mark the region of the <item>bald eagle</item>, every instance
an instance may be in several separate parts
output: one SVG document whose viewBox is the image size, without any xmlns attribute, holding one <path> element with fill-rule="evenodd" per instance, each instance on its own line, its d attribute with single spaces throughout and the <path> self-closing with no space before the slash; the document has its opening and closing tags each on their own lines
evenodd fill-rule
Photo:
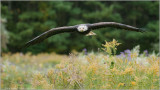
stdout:
<svg viewBox="0 0 160 90">
<path fill-rule="evenodd" d="M 119 23 L 113 22 L 98 22 L 100 23 L 86 24 L 82 24 L 71 26 L 57 27 L 59 28 L 53 28 L 45 32 L 34 38 L 26 43 L 24 47 L 28 47 L 30 46 L 41 42 L 45 39 L 46 39 L 51 36 L 57 34 L 67 32 L 77 32 L 81 34 L 88 35 L 86 36 L 90 35 L 94 35 L 96 34 L 91 31 L 92 30 L 93 30 L 106 27 L 111 27 L 118 28 L 126 30 L 140 32 L 144 32 L 144 30 L 139 28 L 134 27 L 132 26 Z"/>
</svg>

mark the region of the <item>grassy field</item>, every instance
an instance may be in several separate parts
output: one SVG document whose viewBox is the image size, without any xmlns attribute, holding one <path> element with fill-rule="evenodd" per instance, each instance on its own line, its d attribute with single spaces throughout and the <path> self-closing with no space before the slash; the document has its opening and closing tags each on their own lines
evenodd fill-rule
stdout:
<svg viewBox="0 0 160 90">
<path fill-rule="evenodd" d="M 8 53 L 2 55 L 2 61 L 1 82 L 1 87 L 4 89 L 8 88 L 15 89 L 19 88 L 24 89 L 81 89 L 159 89 L 159 63 L 160 57 L 154 53 L 150 54 L 146 51 L 139 53 L 139 46 L 137 46 L 131 50 L 126 50 L 119 55 L 115 55 L 116 53 L 116 48 L 119 44 L 114 40 L 111 42 L 106 42 L 103 49 L 106 53 L 99 52 L 95 53 L 91 52 L 89 53 L 86 51 L 79 53 L 71 53 L 69 56 L 65 55 L 58 55 L 54 53 L 46 54 L 48 53 L 42 53 L 37 55 L 33 55 L 29 53 L 25 54 L 19 53 L 12 54 Z"/>
</svg>

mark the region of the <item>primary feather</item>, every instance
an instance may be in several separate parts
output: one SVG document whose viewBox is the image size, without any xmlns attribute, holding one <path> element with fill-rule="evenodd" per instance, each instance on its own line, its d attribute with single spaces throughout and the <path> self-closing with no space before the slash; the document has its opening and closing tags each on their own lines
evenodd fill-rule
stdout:
<svg viewBox="0 0 160 90">
<path fill-rule="evenodd" d="M 64 27 L 54 28 L 47 31 L 34 38 L 26 43 L 24 47 L 29 47 L 30 46 L 41 42 L 45 39 L 53 35 L 66 32 L 73 32 L 77 29 L 76 28 L 75 26 L 67 26 L 69 27 Z"/>
<path fill-rule="evenodd" d="M 112 27 L 116 28 L 123 29 L 131 31 L 142 32 L 144 32 L 144 30 L 140 28 L 138 28 L 128 25 L 114 22 L 99 22 L 101 23 L 97 23 L 91 24 L 91 29 L 94 29 L 92 30 L 106 27 Z"/>
</svg>

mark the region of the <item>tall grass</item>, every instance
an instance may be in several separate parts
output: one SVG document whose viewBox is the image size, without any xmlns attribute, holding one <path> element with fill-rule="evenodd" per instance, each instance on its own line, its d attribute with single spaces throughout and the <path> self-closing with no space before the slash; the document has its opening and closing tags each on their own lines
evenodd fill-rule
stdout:
<svg viewBox="0 0 160 90">
<path fill-rule="evenodd" d="M 116 49 L 119 44 L 115 39 L 111 42 L 106 42 L 103 49 L 108 54 L 98 53 L 88 53 L 86 56 L 84 53 L 74 54 L 73 53 L 68 56 L 64 55 L 58 55 L 54 53 L 49 54 L 43 53 L 36 55 L 32 55 L 29 53 L 25 54 L 19 53 L 12 54 L 8 53 L 9 54 L 3 54 L 2 59 L 1 81 L 1 87 L 4 89 L 8 88 L 15 89 L 22 89 L 26 88 L 31 89 L 159 89 L 159 63 L 160 57 L 153 53 L 148 55 L 146 52 L 139 54 L 139 45 L 132 50 L 127 50 L 123 52 L 119 55 L 115 55 L 116 53 Z"/>
</svg>

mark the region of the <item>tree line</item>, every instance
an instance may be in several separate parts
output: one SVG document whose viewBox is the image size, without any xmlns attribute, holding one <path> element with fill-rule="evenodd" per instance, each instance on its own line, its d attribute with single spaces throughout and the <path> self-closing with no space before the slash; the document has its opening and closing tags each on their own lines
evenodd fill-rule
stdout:
<svg viewBox="0 0 160 90">
<path fill-rule="evenodd" d="M 130 2 L 124 1 L 119 2 L 113 1 L 72 1 L 2 1 L 1 6 L 1 21 L 2 25 L 1 29 L 2 33 L 1 32 L 2 46 L 2 52 L 31 52 L 35 54 L 37 53 L 46 52 L 68 53 L 72 51 L 72 50 L 81 51 L 85 48 L 89 51 L 97 51 L 105 41 L 110 41 L 114 38 L 123 44 L 118 47 L 118 52 L 122 51 L 126 49 L 132 49 L 134 46 L 139 45 L 141 46 L 141 51 L 145 50 L 154 51 L 158 52 L 159 32 L 159 13 L 158 9 L 159 3 L 158 1 L 134 1 Z M 51 37 L 47 39 L 41 43 L 22 50 L 17 49 L 28 41 L 40 34 L 52 28 L 79 24 L 86 23 L 95 23 L 97 22 L 117 22 L 126 24 L 146 29 L 148 32 L 144 33 L 140 33 L 113 28 L 105 28 L 93 31 L 98 35 L 88 37 L 81 35 L 77 33 L 65 33 L 56 35 Z"/>
</svg>

